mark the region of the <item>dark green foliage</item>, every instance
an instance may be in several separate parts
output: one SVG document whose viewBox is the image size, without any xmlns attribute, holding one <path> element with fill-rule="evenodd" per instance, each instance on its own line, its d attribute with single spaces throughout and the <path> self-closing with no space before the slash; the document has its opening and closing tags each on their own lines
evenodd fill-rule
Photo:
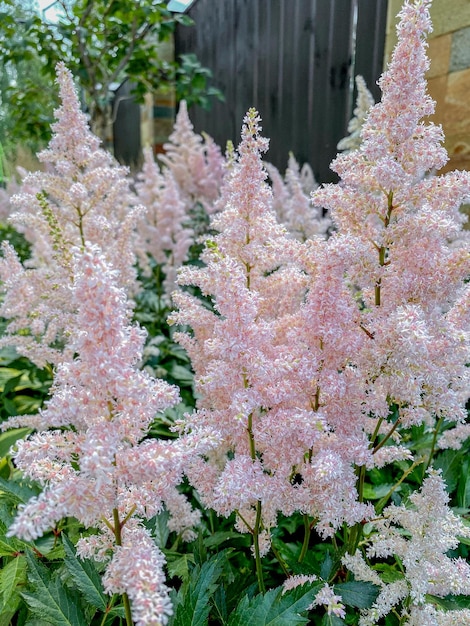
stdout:
<svg viewBox="0 0 470 626">
<path fill-rule="evenodd" d="M 145 93 L 165 88 L 176 89 L 177 98 L 208 108 L 211 96 L 222 97 L 221 92 L 208 84 L 211 74 L 207 68 L 202 67 L 194 55 L 187 55 L 176 61 L 166 60 L 162 54 L 161 44 L 171 38 L 177 24 L 188 25 L 193 22 L 186 16 L 169 12 L 163 0 L 142 0 L 129 4 L 128 0 L 76 0 L 62 3 L 58 21 L 52 23 L 40 15 L 32 4 L 6 0 L 0 5 L 0 61 L 6 70 L 0 83 L 0 94 L 3 111 L 5 136 L 0 135 L 0 143 L 11 146 L 13 141 L 28 142 L 33 149 L 48 139 L 56 101 L 54 81 L 56 63 L 63 60 L 80 84 L 85 105 L 90 115 L 92 130 L 104 140 L 113 118 L 112 103 L 114 89 L 126 80 L 131 81 L 137 99 L 141 100 Z"/>
</svg>

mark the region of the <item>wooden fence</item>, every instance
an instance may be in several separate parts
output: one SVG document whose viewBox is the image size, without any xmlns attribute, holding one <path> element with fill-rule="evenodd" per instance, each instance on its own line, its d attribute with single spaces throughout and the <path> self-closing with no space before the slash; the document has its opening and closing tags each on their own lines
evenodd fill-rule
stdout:
<svg viewBox="0 0 470 626">
<path fill-rule="evenodd" d="M 291 150 L 299 161 L 311 163 L 318 181 L 336 180 L 328 165 L 336 154 L 336 144 L 345 134 L 355 100 L 354 75 L 362 74 L 377 100 L 379 96 L 376 82 L 382 70 L 387 8 L 387 0 L 197 0 L 188 12 L 195 22 L 194 26 L 181 28 L 176 32 L 176 54 L 194 52 L 202 63 L 213 71 L 213 84 L 223 90 L 226 103 L 215 102 L 209 112 L 196 107 L 189 112 L 197 132 L 207 131 L 223 148 L 229 138 L 238 145 L 243 116 L 250 107 L 257 107 L 263 121 L 263 134 L 270 138 L 270 149 L 266 158 L 284 171 Z"/>
</svg>

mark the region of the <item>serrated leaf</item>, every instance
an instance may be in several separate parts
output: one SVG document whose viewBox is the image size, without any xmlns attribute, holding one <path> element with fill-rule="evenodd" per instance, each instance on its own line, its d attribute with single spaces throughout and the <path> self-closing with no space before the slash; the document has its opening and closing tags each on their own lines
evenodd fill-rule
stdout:
<svg viewBox="0 0 470 626">
<path fill-rule="evenodd" d="M 210 599 L 217 587 L 216 583 L 222 571 L 222 565 L 223 561 L 226 557 L 224 551 L 212 558 L 201 566 L 194 567 L 188 582 L 180 591 L 176 597 L 175 608 L 174 624 L 178 626 L 206 626 L 210 610 Z"/>
<path fill-rule="evenodd" d="M 0 591 L 3 595 L 3 602 L 2 611 L 8 611 L 15 610 L 18 605 L 19 596 L 18 587 L 24 585 L 27 579 L 26 574 L 27 565 L 26 562 L 26 558 L 22 555 L 15 558 L 4 567 L 0 573 Z"/>
<path fill-rule="evenodd" d="M 63 534 L 62 541 L 66 555 L 64 563 L 78 588 L 88 603 L 104 612 L 107 606 L 107 598 L 104 592 L 100 576 L 91 561 L 84 559 L 84 560 L 77 558 L 75 548 L 67 536 Z"/>
<path fill-rule="evenodd" d="M 23 484 L 10 480 L 6 480 L 0 477 L 0 498 L 2 491 L 7 494 L 11 496 L 17 502 L 25 503 L 32 497 L 39 493 L 39 489 L 31 486 L 27 484 Z"/>
<path fill-rule="evenodd" d="M 184 554 L 178 556 L 178 558 L 171 559 L 167 557 L 167 564 L 168 574 L 170 578 L 177 577 L 184 581 L 188 579 L 189 573 L 190 564 L 194 564 L 194 556 L 191 554 Z"/>
<path fill-rule="evenodd" d="M 459 507 L 466 509 L 470 503 L 470 464 L 467 458 L 461 467 L 460 478 L 458 483 L 457 496 L 457 500 Z"/>
<path fill-rule="evenodd" d="M 404 574 L 400 571 L 393 567 L 387 564 L 378 564 L 374 566 L 374 569 L 380 573 L 380 577 L 383 582 L 388 583 L 396 582 L 396 581 L 404 579 Z"/>
<path fill-rule="evenodd" d="M 29 592 L 24 592 L 21 594 L 27 603 L 31 611 L 36 614 L 47 622 L 57 626 L 82 626 L 86 623 L 85 618 L 81 609 L 72 599 L 58 577 L 51 578 L 48 570 L 28 551 L 26 555 L 28 566 L 29 581 L 35 589 Z"/>
<path fill-rule="evenodd" d="M 328 581 L 329 578 L 333 568 L 333 560 L 329 552 L 327 552 L 323 561 L 321 565 L 320 572 L 320 576 L 324 581 Z"/>
<path fill-rule="evenodd" d="M 393 483 L 384 483 L 380 485 L 371 485 L 366 483 L 364 484 L 363 497 L 367 499 L 379 499 L 389 494 L 390 490 L 394 488 L 395 491 L 399 491 L 401 487 L 400 484 L 397 488 Z"/>
<path fill-rule="evenodd" d="M 231 616 L 228 622 L 228 626 L 293 626 L 303 624 L 307 624 L 309 620 L 301 614 L 308 610 L 318 592 L 325 583 L 319 583 L 307 584 L 297 587 L 291 591 L 284 593 L 282 587 L 270 590 L 265 594 L 259 594 L 250 600 L 247 596 L 244 596 Z"/>
<path fill-rule="evenodd" d="M 362 609 L 369 608 L 373 604 L 377 597 L 380 589 L 375 585 L 369 582 L 357 581 L 349 581 L 351 582 L 340 583 L 334 586 L 334 592 L 342 597 L 343 604 Z"/>
<path fill-rule="evenodd" d="M 430 595 L 426 595 L 426 600 L 433 604 L 437 605 L 445 610 L 455 610 L 470 609 L 470 597 L 461 595 L 457 596 L 449 595 L 443 598 L 435 596 L 428 594 Z"/>
</svg>

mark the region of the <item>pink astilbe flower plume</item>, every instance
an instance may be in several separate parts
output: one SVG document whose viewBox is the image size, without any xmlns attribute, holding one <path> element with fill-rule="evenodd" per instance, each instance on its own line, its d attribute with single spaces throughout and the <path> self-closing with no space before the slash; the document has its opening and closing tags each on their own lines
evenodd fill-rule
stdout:
<svg viewBox="0 0 470 626">
<path fill-rule="evenodd" d="M 323 237 L 330 225 L 330 220 L 322 216 L 322 211 L 312 205 L 310 193 L 319 186 L 315 180 L 311 169 L 306 163 L 301 169 L 293 154 L 290 154 L 284 180 L 275 166 L 267 163 L 266 168 L 272 182 L 273 194 L 273 207 L 278 217 L 279 222 L 286 227 L 291 234 L 300 241 L 319 236 Z"/>
<path fill-rule="evenodd" d="M 54 133 L 48 148 L 38 155 L 39 160 L 49 166 L 48 171 L 31 173 L 24 178 L 21 191 L 10 199 L 15 210 L 10 217 L 11 224 L 32 240 L 32 256 L 23 270 L 15 260 L 11 251 L 4 254 L 5 259 L 0 259 L 0 278 L 7 286 L 0 314 L 9 320 L 7 335 L 2 342 L 16 345 L 19 351 L 41 366 L 48 362 L 54 363 L 59 361 L 74 314 L 68 302 L 67 289 L 71 279 L 71 250 L 73 246 L 83 247 L 86 241 L 98 243 L 107 259 L 119 273 L 119 282 L 131 293 L 137 289 L 136 276 L 133 266 L 135 262 L 133 232 L 139 209 L 129 187 L 126 169 L 118 166 L 111 155 L 99 147 L 99 139 L 89 131 L 85 115 L 81 111 L 71 74 L 61 62 L 57 67 L 57 80 L 62 103 L 55 113 L 57 120 L 52 128 Z"/>
<path fill-rule="evenodd" d="M 187 225 L 188 217 L 179 187 L 176 182 L 170 169 L 165 169 L 162 173 L 155 160 L 151 149 L 147 147 L 144 151 L 144 164 L 136 186 L 139 201 L 148 209 L 138 222 L 137 229 L 139 244 L 137 248 L 138 259 L 145 275 L 149 275 L 151 271 L 149 259 L 153 258 L 161 267 L 165 277 L 163 285 L 167 300 L 176 287 L 176 275 L 179 268 L 188 258 L 189 247 L 194 243 L 194 231 Z"/>
<path fill-rule="evenodd" d="M 448 158 L 442 144 L 442 128 L 421 120 L 434 112 L 434 104 L 426 91 L 425 73 L 428 67 L 425 36 L 432 29 L 429 14 L 430 0 L 406 1 L 400 15 L 397 44 L 388 69 L 379 81 L 382 92 L 382 100 L 371 108 L 362 129 L 360 147 L 349 154 L 342 154 L 333 161 L 332 167 L 342 178 L 338 185 L 327 185 L 312 194 L 314 203 L 329 209 L 339 233 L 332 238 L 331 245 L 342 247 L 348 260 L 345 269 L 347 283 L 358 304 L 357 324 L 364 334 L 363 348 L 354 358 L 356 371 L 366 383 L 364 398 L 364 412 L 379 419 L 382 430 L 392 404 L 398 412 L 398 427 L 424 424 L 433 429 L 440 418 L 453 422 L 466 420 L 465 404 L 469 386 L 469 363 L 468 323 L 461 311 L 468 288 L 464 283 L 470 272 L 470 250 L 467 239 L 459 237 L 464 219 L 457 209 L 470 198 L 470 174 L 463 171 L 425 179 L 424 173 L 442 168 Z M 372 418 L 366 431 L 373 432 L 378 423 Z"/>
<path fill-rule="evenodd" d="M 8 533 L 30 540 L 39 537 L 65 516 L 75 517 L 86 527 L 97 528 L 97 533 L 79 541 L 80 555 L 110 562 L 104 576 L 105 587 L 111 593 L 127 593 L 131 601 L 135 621 L 139 624 L 163 624 L 169 611 L 168 591 L 163 583 L 163 557 L 140 522 L 160 512 L 167 500 L 173 529 L 190 539 L 192 527 L 200 518 L 177 490 L 183 475 L 183 469 L 193 455 L 202 451 L 201 440 L 189 434 L 173 442 L 144 438 L 156 413 L 174 405 L 179 399 L 177 389 L 137 368 L 146 334 L 137 326 L 130 324 L 127 296 L 118 283 L 119 273 L 111 267 L 98 247 L 88 243 L 83 251 L 75 249 L 71 264 L 74 278 L 69 286 L 69 296 L 77 310 L 77 329 L 69 341 L 74 358 L 58 364 L 50 400 L 37 416 L 10 418 L 4 427 L 28 425 L 39 431 L 17 444 L 14 461 L 23 474 L 43 485 L 43 492 L 21 507 Z M 115 529 L 123 527 L 121 535 Z"/>
<path fill-rule="evenodd" d="M 238 159 L 233 165 L 222 192 L 226 207 L 212 219 L 211 226 L 220 233 L 207 241 L 203 257 L 205 268 L 182 268 L 179 283 L 196 285 L 212 300 L 214 310 L 210 311 L 198 300 L 186 293 L 177 293 L 174 298 L 179 310 L 171 316 L 172 321 L 192 327 L 192 334 L 179 333 L 178 339 L 189 353 L 196 376 L 199 409 L 186 419 L 186 424 L 201 434 L 207 428 L 219 431 L 219 444 L 208 455 L 193 462 L 188 469 L 188 478 L 197 487 L 205 505 L 226 516 L 237 511 L 237 529 L 258 535 L 260 554 L 269 550 L 269 533 L 280 511 L 287 515 L 299 510 L 318 518 L 320 531 L 327 535 L 345 521 L 352 524 L 370 514 L 368 507 L 357 502 L 353 462 L 354 452 L 340 454 L 341 442 L 334 442 L 323 412 L 312 408 L 315 396 L 314 372 L 320 369 L 319 361 L 305 365 L 303 358 L 310 350 L 300 333 L 308 280 L 307 274 L 300 269 L 301 245 L 277 223 L 261 157 L 268 143 L 260 136 L 259 119 L 255 110 L 250 110 L 244 121 Z M 362 436 L 355 459 L 363 457 L 368 441 Z M 334 359 L 331 366 L 334 371 L 345 363 L 343 353 L 341 359 Z M 299 473 L 301 485 L 293 479 Z"/>
<path fill-rule="evenodd" d="M 170 170 L 179 187 L 187 208 L 188 213 L 197 203 L 201 204 L 208 214 L 212 214 L 216 209 L 215 204 L 219 196 L 220 188 L 224 174 L 224 165 L 225 161 L 220 149 L 215 143 L 211 137 L 205 134 L 202 136 L 194 132 L 194 128 L 188 116 L 186 101 L 181 101 L 173 132 L 170 136 L 168 142 L 164 144 L 165 153 L 159 156 L 160 161 Z"/>
</svg>

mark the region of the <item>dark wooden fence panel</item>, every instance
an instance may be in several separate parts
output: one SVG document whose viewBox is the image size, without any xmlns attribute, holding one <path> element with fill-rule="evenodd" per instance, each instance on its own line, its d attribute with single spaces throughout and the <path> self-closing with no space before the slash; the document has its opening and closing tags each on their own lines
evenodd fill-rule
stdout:
<svg viewBox="0 0 470 626">
<path fill-rule="evenodd" d="M 291 150 L 300 162 L 310 162 L 319 181 L 335 180 L 328 166 L 336 152 L 336 144 L 345 134 L 355 99 L 353 74 L 361 73 L 378 99 L 378 93 L 375 83 L 382 70 L 387 0 L 197 0 L 188 13 L 195 21 L 195 26 L 179 28 L 176 35 L 176 54 L 194 52 L 203 64 L 213 70 L 213 83 L 225 93 L 226 103 L 215 102 L 210 113 L 196 107 L 189 111 L 196 131 L 207 131 L 223 148 L 228 138 L 238 145 L 243 116 L 250 107 L 255 106 L 261 114 L 264 134 L 272 140 L 267 158 L 283 171 Z"/>
</svg>

